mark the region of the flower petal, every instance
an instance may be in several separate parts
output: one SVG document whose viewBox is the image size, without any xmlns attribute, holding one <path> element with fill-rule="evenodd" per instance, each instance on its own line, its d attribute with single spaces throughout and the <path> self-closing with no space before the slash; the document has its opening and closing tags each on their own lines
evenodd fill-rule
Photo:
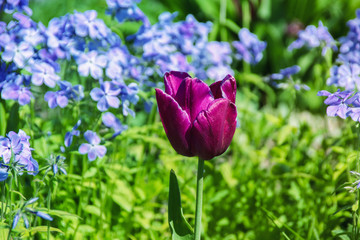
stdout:
<svg viewBox="0 0 360 240">
<path fill-rule="evenodd" d="M 165 93 L 161 89 L 156 89 L 156 97 L 158 105 L 159 111 L 160 116 L 164 127 L 164 129 L 171 144 L 177 153 L 187 156 L 193 156 L 190 150 L 189 145 L 188 139 L 190 131 L 191 124 L 188 115 L 171 96 Z"/>
<path fill-rule="evenodd" d="M 222 99 L 217 99 L 210 104 L 208 110 L 200 112 L 193 124 L 193 127 L 191 133 L 191 148 L 193 153 L 204 160 L 208 160 L 223 153 L 229 146 L 234 134 L 236 127 L 236 121 L 237 111 L 235 105 L 227 99 Z"/>
<path fill-rule="evenodd" d="M 85 154 L 89 152 L 91 148 L 91 145 L 86 143 L 82 143 L 84 144 L 81 144 L 78 150 L 80 154 Z"/>
<path fill-rule="evenodd" d="M 208 85 L 204 82 L 196 78 L 186 78 L 180 85 L 175 97 L 174 98 L 176 102 L 180 105 L 183 110 L 185 110 L 190 118 L 190 122 L 194 121 L 200 111 L 207 109 L 209 105 L 214 99 L 212 95 L 211 91 Z"/>
<path fill-rule="evenodd" d="M 210 88 L 213 94 L 215 99 L 220 98 L 225 98 L 229 99 L 232 103 L 235 103 L 236 91 L 236 81 L 234 77 L 230 75 L 228 75 L 221 81 L 219 81 L 214 83 L 210 85 Z"/>
<path fill-rule="evenodd" d="M 185 72 L 172 71 L 170 72 L 166 72 L 164 76 L 165 90 L 166 93 L 173 97 L 175 96 L 178 90 L 181 83 L 185 78 L 190 77 L 191 79 L 191 76 Z"/>
</svg>

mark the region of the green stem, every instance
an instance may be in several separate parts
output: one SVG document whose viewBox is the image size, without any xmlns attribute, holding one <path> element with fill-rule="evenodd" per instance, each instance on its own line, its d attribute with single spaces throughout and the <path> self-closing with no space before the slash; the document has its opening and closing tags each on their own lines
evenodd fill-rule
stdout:
<svg viewBox="0 0 360 240">
<path fill-rule="evenodd" d="M 196 203 L 195 222 L 195 236 L 194 240 L 200 240 L 201 238 L 201 219 L 202 211 L 203 191 L 203 180 L 204 164 L 204 160 L 203 160 L 199 158 L 198 164 L 197 181 Z"/>
<path fill-rule="evenodd" d="M 9 228 L 9 230 L 7 240 L 10 240 L 11 238 L 11 236 L 12 228 L 13 222 Z"/>
<path fill-rule="evenodd" d="M 48 192 L 47 204 L 48 212 L 50 211 L 51 197 L 52 192 L 51 194 L 51 192 L 52 180 L 51 178 Z M 48 221 L 47 226 L 47 240 L 51 239 L 50 238 L 50 221 Z"/>
<path fill-rule="evenodd" d="M 1 184 L 1 223 L 4 217 L 4 210 L 5 194 L 5 182 L 4 180 Z"/>
</svg>

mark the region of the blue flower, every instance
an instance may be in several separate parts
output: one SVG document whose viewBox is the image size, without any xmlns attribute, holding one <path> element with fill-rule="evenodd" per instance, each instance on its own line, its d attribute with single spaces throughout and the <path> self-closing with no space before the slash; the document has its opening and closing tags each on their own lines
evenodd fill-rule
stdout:
<svg viewBox="0 0 360 240">
<path fill-rule="evenodd" d="M 32 47 L 29 43 L 25 42 L 21 42 L 21 43 L 17 45 L 17 44 L 13 42 L 9 42 L 11 43 L 6 44 L 5 49 L 1 56 L 4 61 L 9 62 L 13 61 L 19 68 L 23 68 L 26 64 L 30 57 L 32 57 L 34 53 L 34 51 Z"/>
<path fill-rule="evenodd" d="M 8 176 L 8 173 L 7 168 L 0 168 L 0 182 L 6 180 Z"/>
<path fill-rule="evenodd" d="M 80 131 L 76 129 L 80 126 L 81 122 L 81 120 L 78 120 L 77 122 L 70 132 L 67 132 L 65 135 L 64 145 L 67 147 L 68 147 L 72 144 L 73 138 L 73 136 L 78 136 L 80 135 Z"/>
<path fill-rule="evenodd" d="M 333 66 L 330 71 L 330 76 L 327 80 L 327 85 L 333 85 L 339 87 L 343 87 L 347 90 L 353 90 L 357 88 L 360 89 L 360 67 L 358 64 L 352 63 L 348 63 L 350 64 L 343 64 L 339 66 Z"/>
<path fill-rule="evenodd" d="M 327 108 L 327 115 L 332 117 L 337 116 L 344 119 L 347 117 L 351 110 L 347 101 L 348 99 L 353 93 L 352 91 L 346 91 L 340 92 L 340 90 L 334 93 L 333 94 L 327 91 L 323 90 L 319 91 L 317 95 L 320 96 L 325 96 L 328 98 L 323 102 L 327 105 L 329 105 Z"/>
<path fill-rule="evenodd" d="M 81 76 L 87 76 L 90 74 L 94 79 L 98 79 L 102 77 L 103 75 L 103 68 L 105 68 L 107 63 L 107 60 L 105 55 L 100 55 L 95 51 L 90 51 L 89 53 L 85 53 L 81 54 L 80 55 L 77 60 L 78 67 L 78 71 Z"/>
<path fill-rule="evenodd" d="M 289 45 L 288 49 L 289 51 L 300 48 L 304 46 L 308 46 L 310 48 L 315 48 L 321 46 L 323 46 L 322 51 L 322 55 L 324 56 L 329 48 L 331 48 L 335 51 L 337 50 L 336 43 L 332 36 L 331 35 L 328 31 L 327 27 L 325 27 L 321 21 L 319 21 L 319 25 L 317 29 L 316 26 L 312 25 L 307 26 L 305 30 L 299 31 L 298 35 L 298 39 Z"/>
<path fill-rule="evenodd" d="M 120 104 L 120 101 L 118 97 L 117 97 L 121 91 L 121 89 L 114 84 L 110 82 L 106 81 L 101 84 L 100 88 L 94 88 L 90 93 L 91 98 L 95 101 L 98 101 L 97 106 L 98 110 L 100 111 L 104 111 L 108 110 L 109 107 L 118 108 Z"/>
<path fill-rule="evenodd" d="M 103 124 L 108 127 L 113 129 L 115 132 L 113 136 L 111 137 L 114 137 L 120 134 L 129 127 L 125 126 L 127 125 L 122 125 L 119 119 L 115 117 L 115 115 L 114 114 L 110 112 L 107 112 L 103 114 L 102 119 Z"/>
<path fill-rule="evenodd" d="M 32 66 L 32 77 L 31 79 L 33 84 L 39 86 L 45 83 L 47 86 L 52 88 L 56 86 L 57 81 L 61 79 L 60 78 L 59 76 L 55 74 L 55 69 L 50 65 L 44 62 L 35 62 Z"/>
<path fill-rule="evenodd" d="M 97 12 L 94 10 L 90 10 L 83 13 L 75 13 L 74 16 L 74 23 L 75 31 L 78 36 L 84 37 L 89 36 L 93 39 L 101 39 L 106 37 L 107 33 L 107 28 L 104 23 L 101 19 L 97 19 Z"/>
<path fill-rule="evenodd" d="M 79 149 L 79 153 L 82 154 L 88 154 L 88 158 L 90 161 L 94 161 L 97 157 L 102 158 L 106 153 L 106 147 L 98 144 L 100 144 L 100 139 L 95 132 L 88 130 L 84 133 L 84 135 L 85 139 L 90 143 L 84 143 L 80 145 Z"/>
<path fill-rule="evenodd" d="M 149 26 L 150 24 L 149 20 L 148 19 L 142 11 L 137 7 L 136 3 L 140 2 L 141 1 L 133 0 L 106 0 L 108 7 L 107 13 L 111 15 L 115 15 L 116 18 L 120 23 L 124 21 L 142 21 L 145 27 Z"/>
<path fill-rule="evenodd" d="M 63 108 L 67 106 L 68 104 L 68 99 L 65 92 L 59 91 L 55 92 L 49 91 L 44 95 L 44 100 L 48 102 L 48 105 L 50 108 L 54 108 L 58 106 L 61 108 Z"/>
<path fill-rule="evenodd" d="M 246 62 L 252 64 L 256 64 L 261 60 L 263 56 L 262 52 L 264 51 L 267 45 L 267 43 L 263 41 L 260 41 L 256 35 L 252 33 L 248 30 L 248 29 L 244 28 L 240 30 L 238 34 L 240 41 L 234 41 L 233 44 L 237 51 L 237 53 L 236 57 L 241 60 L 242 59 Z"/>
<path fill-rule="evenodd" d="M 25 105 L 29 103 L 30 103 L 31 99 L 33 96 L 29 89 L 29 88 L 17 85 L 16 83 L 8 83 L 4 85 L 2 90 L 1 93 L 1 98 L 6 100 L 9 99 L 18 101 L 20 105 Z"/>
</svg>

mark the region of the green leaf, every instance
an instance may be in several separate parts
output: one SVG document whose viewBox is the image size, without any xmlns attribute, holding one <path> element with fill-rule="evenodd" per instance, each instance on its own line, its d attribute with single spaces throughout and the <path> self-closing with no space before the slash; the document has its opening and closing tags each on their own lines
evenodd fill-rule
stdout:
<svg viewBox="0 0 360 240">
<path fill-rule="evenodd" d="M 193 231 L 190 225 L 186 220 L 183 214 L 181 204 L 181 197 L 177 179 L 175 172 L 171 169 L 170 174 L 169 199 L 168 208 L 168 220 L 172 235 L 172 240 L 191 240 L 194 238 Z"/>
<path fill-rule="evenodd" d="M 46 226 L 36 226 L 38 227 L 33 227 L 25 230 L 22 234 L 21 237 L 28 237 L 31 235 L 29 234 L 34 234 L 38 232 L 47 232 L 47 228 L 49 227 Z M 50 231 L 53 232 L 58 232 L 64 234 L 60 229 L 52 227 L 50 227 Z"/>
<path fill-rule="evenodd" d="M 4 107 L 2 103 L 0 103 L 0 136 L 5 136 L 6 132 L 6 125 L 7 127 L 6 119 L 6 115 Z"/>
<path fill-rule="evenodd" d="M 8 120 L 6 133 L 7 132 L 11 131 L 18 132 L 19 128 L 18 126 L 19 122 L 19 105 L 18 103 L 14 103 L 11 108 L 10 110 L 10 114 Z"/>
</svg>

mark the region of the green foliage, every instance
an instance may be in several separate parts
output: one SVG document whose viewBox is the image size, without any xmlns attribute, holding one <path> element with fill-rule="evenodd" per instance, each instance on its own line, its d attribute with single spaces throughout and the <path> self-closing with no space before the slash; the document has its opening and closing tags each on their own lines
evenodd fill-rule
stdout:
<svg viewBox="0 0 360 240">
<path fill-rule="evenodd" d="M 175 173 L 172 169 L 170 172 L 169 192 L 168 215 L 168 220 L 172 235 L 172 240 L 190 240 L 194 238 L 194 234 L 192 229 L 190 225 L 186 220 L 183 214 L 181 204 L 181 196 L 177 178 Z"/>
<path fill-rule="evenodd" d="M 302 50 L 290 53 L 285 49 L 294 38 L 286 31 L 289 24 L 298 19 L 303 25 L 316 24 L 321 19 L 335 37 L 346 34 L 345 22 L 355 16 L 355 10 L 360 4 L 357 0 L 342 1 L 322 0 L 310 1 L 298 0 L 286 1 L 274 0 L 250 1 L 244 0 L 198 1 L 144 0 L 138 5 L 149 16 L 152 23 L 156 22 L 158 15 L 164 11 L 178 11 L 180 20 L 191 12 L 200 21 L 210 21 L 214 23 L 210 39 L 231 41 L 236 39 L 238 30 L 242 27 L 248 27 L 268 44 L 263 61 L 257 66 L 236 66 L 238 119 L 240 127 L 236 131 L 232 144 L 225 154 L 205 164 L 203 223 L 204 239 L 218 240 L 252 239 L 265 240 L 284 239 L 289 240 L 348 239 L 351 231 L 353 207 L 355 196 L 344 190 L 344 183 L 355 182 L 349 174 L 359 161 L 356 135 L 350 119 L 346 121 L 326 117 L 322 99 L 316 96 L 316 92 L 324 87 L 333 56 L 330 51 L 323 59 L 318 52 Z M 150 115 L 138 108 L 136 118 L 128 120 L 129 129 L 111 141 L 106 157 L 90 162 L 73 148 L 66 152 L 67 175 L 54 176 L 51 171 L 39 178 L 24 175 L 19 179 L 22 192 L 11 192 L 13 199 L 28 199 L 36 193 L 39 197 L 39 207 L 45 207 L 50 188 L 51 209 L 40 208 L 54 217 L 50 230 L 52 239 L 171 239 L 169 224 L 173 231 L 173 239 L 187 239 L 192 232 L 190 225 L 194 225 L 194 210 L 196 182 L 196 159 L 183 157 L 175 153 L 168 141 L 154 106 Z M 31 135 L 31 146 L 35 149 L 34 156 L 39 162 L 40 168 L 45 165 L 50 155 L 59 151 L 59 146 L 63 145 L 63 137 L 83 111 L 89 112 L 87 122 L 98 121 L 86 106 L 79 106 L 78 111 L 70 112 L 66 110 L 50 109 L 42 102 L 30 107 L 21 107 L 11 101 L 0 101 L 0 135 L 22 128 Z M 120 26 L 104 14 L 106 6 L 105 1 L 35 1 L 29 1 L 34 12 L 34 20 L 46 23 L 52 18 L 63 15 L 76 9 L 80 11 L 95 9 L 113 31 L 123 37 L 136 31 L 139 25 L 131 23 Z M 296 63 L 302 67 L 301 79 L 311 87 L 311 91 L 301 94 L 275 89 L 263 81 L 263 76 Z M 17 235 L 30 239 L 46 239 L 47 228 L 44 221 L 37 219 L 37 227 L 16 229 Z M 0 225 L 0 239 L 7 239 L 10 223 L 3 221 Z M 169 181 L 168 174 L 172 168 L 177 172 L 177 178 L 172 170 Z M 168 210 L 169 194 L 173 204 Z M 180 201 L 178 182 L 181 187 L 182 197 Z M 50 137 L 48 131 L 55 132 Z"/>
</svg>

